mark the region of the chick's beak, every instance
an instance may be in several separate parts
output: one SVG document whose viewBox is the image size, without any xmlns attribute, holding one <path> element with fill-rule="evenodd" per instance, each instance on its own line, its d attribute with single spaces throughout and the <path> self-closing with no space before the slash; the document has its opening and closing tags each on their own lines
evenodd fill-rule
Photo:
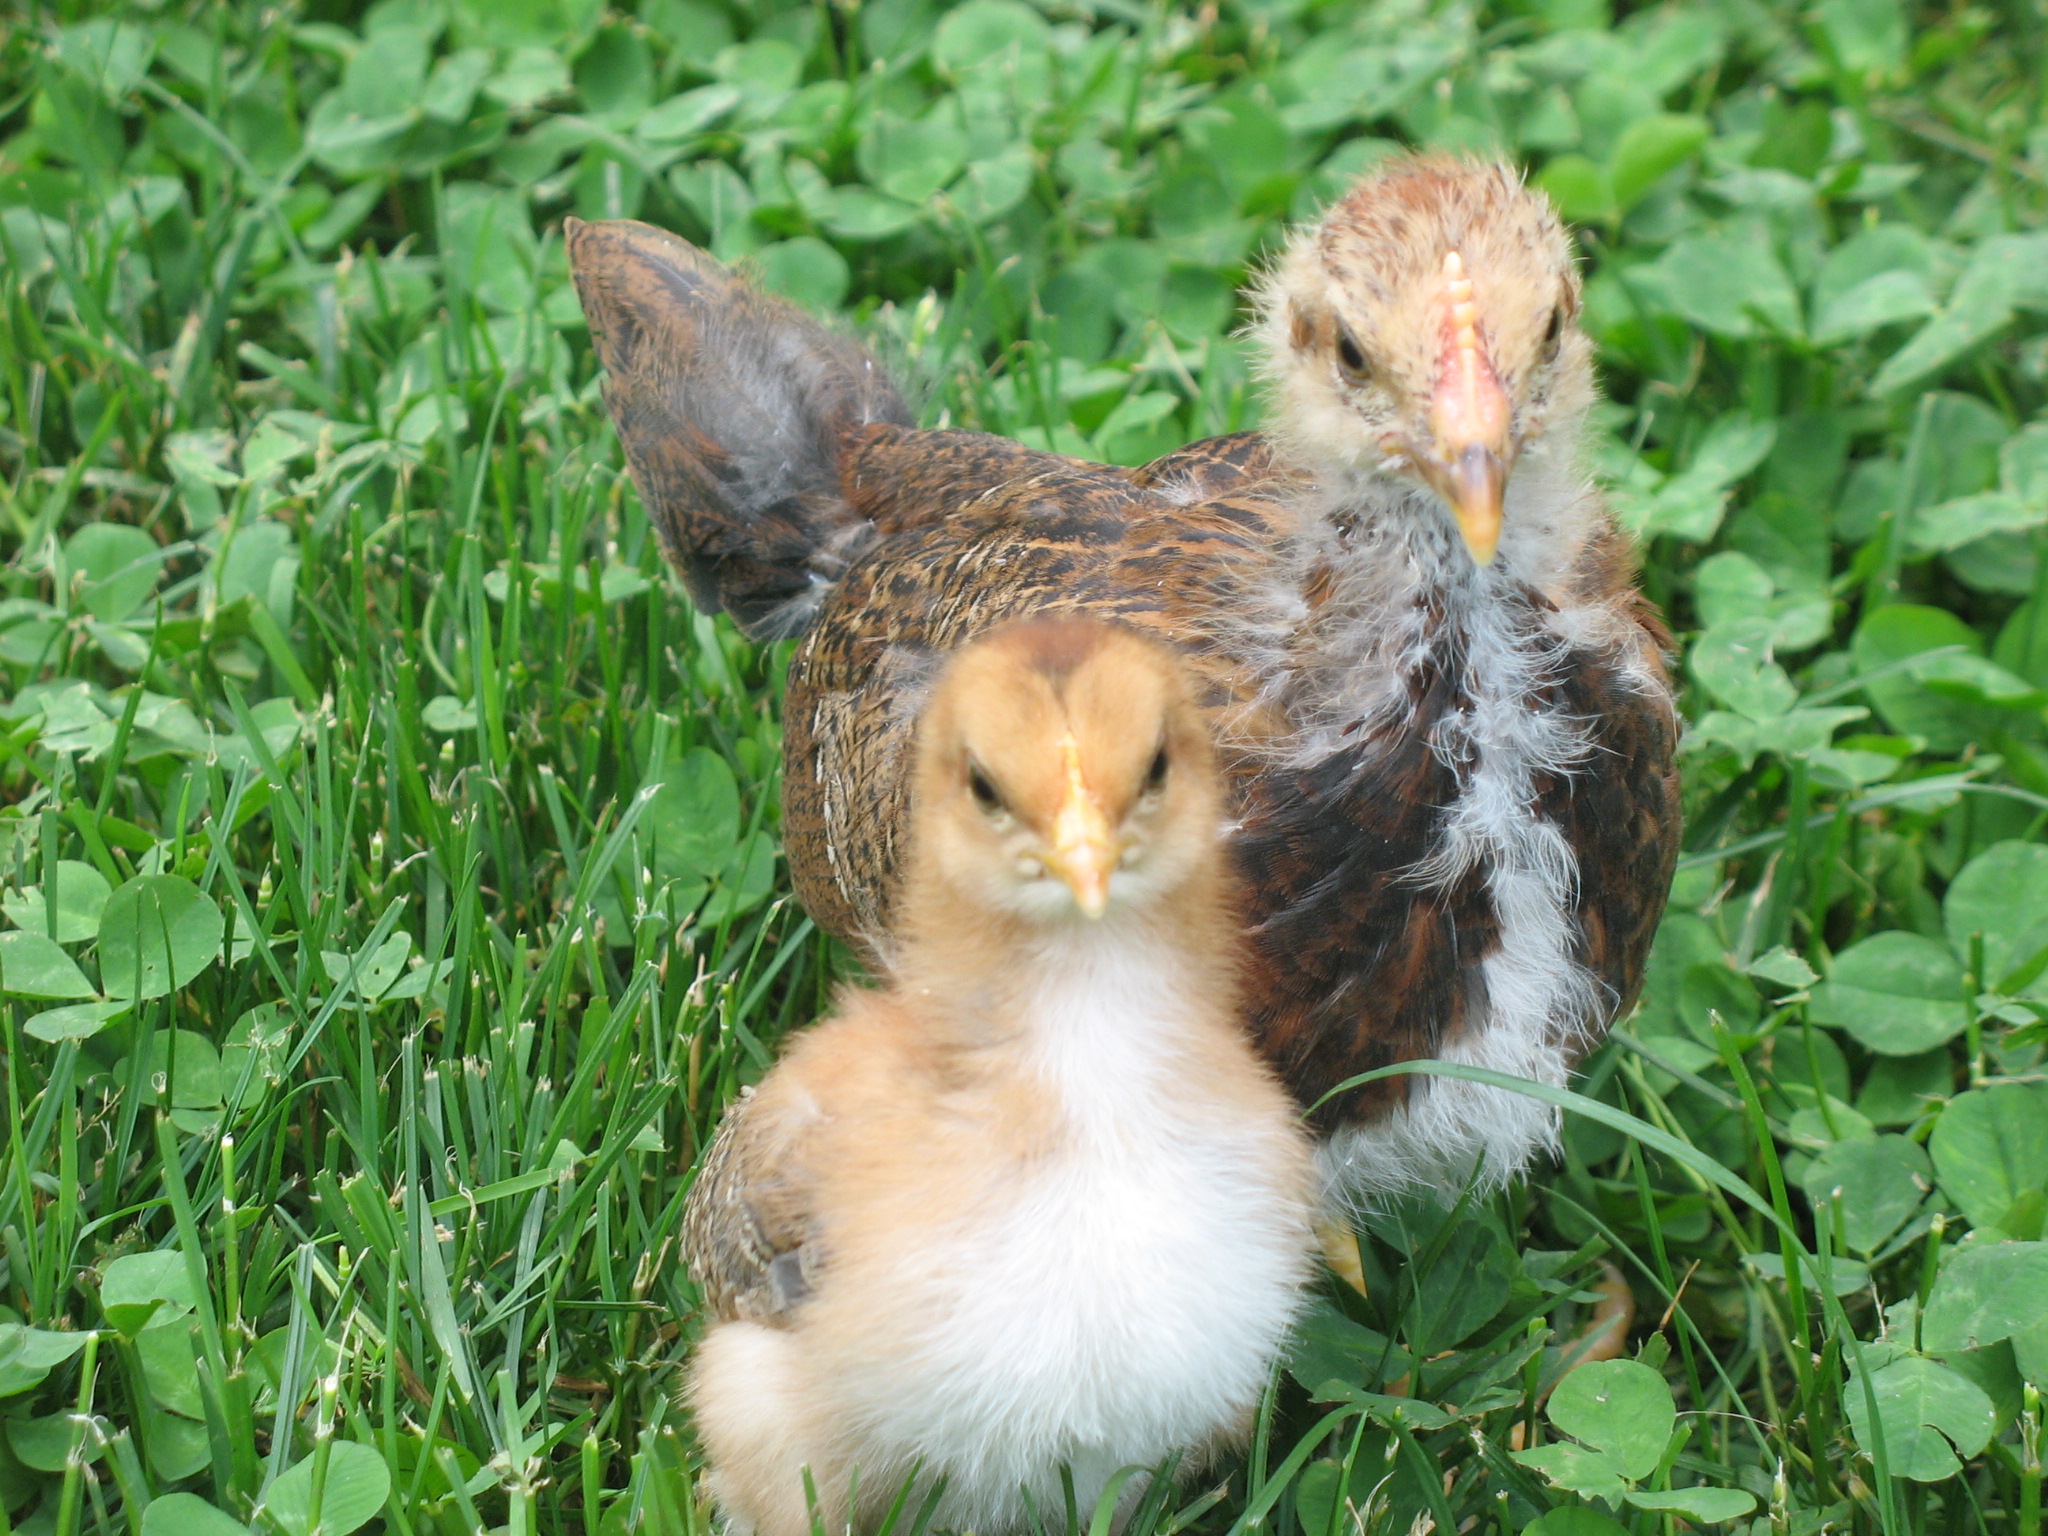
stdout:
<svg viewBox="0 0 2048 1536">
<path fill-rule="evenodd" d="M 1115 835 L 1100 804 L 1082 776 L 1078 744 L 1070 736 L 1064 740 L 1065 780 L 1062 800 L 1053 820 L 1048 867 L 1069 887 L 1080 910 L 1092 920 L 1101 917 L 1107 906 L 1110 879 L 1119 858 Z"/>
<path fill-rule="evenodd" d="M 1506 481 L 1515 456 L 1511 403 L 1489 359 L 1479 331 L 1479 309 L 1458 254 L 1447 255 L 1444 268 L 1442 340 L 1436 381 L 1429 408 L 1431 451 L 1422 458 L 1422 475 L 1445 501 L 1476 564 L 1490 565 L 1499 544 Z"/>
<path fill-rule="evenodd" d="M 1499 450 L 1476 443 L 1464 446 L 1432 481 L 1449 506 L 1468 549 L 1477 565 L 1489 566 L 1497 551 L 1501 530 L 1503 501 L 1508 466 Z"/>
</svg>

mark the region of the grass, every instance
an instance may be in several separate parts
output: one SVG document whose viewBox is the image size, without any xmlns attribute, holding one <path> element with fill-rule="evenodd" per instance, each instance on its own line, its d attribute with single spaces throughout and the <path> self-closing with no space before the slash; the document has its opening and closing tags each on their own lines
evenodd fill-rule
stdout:
<svg viewBox="0 0 2048 1536">
<path fill-rule="evenodd" d="M 789 900 L 775 852 L 781 656 L 694 614 L 663 568 L 612 438 L 559 248 L 560 217 L 638 215 L 680 230 L 866 332 L 941 419 L 1126 462 L 1258 417 L 1231 295 L 1259 250 L 1397 141 L 1494 147 L 1527 161 L 1579 227 L 1609 396 L 1601 463 L 1684 647 L 1688 849 L 1642 1003 L 1576 1085 L 1558 1167 L 1494 1200 L 1386 1210 L 1364 1232 L 1365 1297 L 1333 1285 L 1301 1332 L 1243 1463 L 1143 1510 L 1144 1529 L 1306 1536 L 1426 1529 L 1567 1536 L 2041 1531 L 2041 1388 L 2048 1385 L 2048 1091 L 2040 1066 L 2048 979 L 2048 561 L 2046 27 L 2032 6 L 1731 0 L 1614 12 L 1600 0 L 1215 5 L 647 0 L 630 14 L 580 0 L 162 4 L 30 6 L 0 38 L 0 1007 L 7 1098 L 0 1195 L 0 1526 L 31 1532 L 698 1531 L 709 1522 L 675 1385 L 697 1318 L 674 1238 L 693 1163 L 721 1109 L 847 968 Z M 1565 1376 L 1595 1325 L 1620 1319 L 1622 1357 Z"/>
</svg>

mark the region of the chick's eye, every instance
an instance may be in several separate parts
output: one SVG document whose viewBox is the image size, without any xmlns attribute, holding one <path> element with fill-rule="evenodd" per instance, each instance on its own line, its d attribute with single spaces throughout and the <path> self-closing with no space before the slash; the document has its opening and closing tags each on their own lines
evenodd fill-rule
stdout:
<svg viewBox="0 0 2048 1536">
<path fill-rule="evenodd" d="M 1544 337 L 1543 354 L 1547 359 L 1555 355 L 1560 345 L 1566 321 L 1565 308 L 1560 304 L 1552 311 Z"/>
<path fill-rule="evenodd" d="M 968 786 L 971 794 L 980 808 L 987 814 L 996 815 L 1005 809 L 1000 795 L 985 773 L 976 765 L 970 764 L 968 768 Z"/>
<path fill-rule="evenodd" d="M 1340 370 L 1347 380 L 1355 384 L 1363 384 L 1369 380 L 1370 372 L 1363 349 L 1347 329 L 1339 327 L 1336 345 L 1337 360 Z"/>
<path fill-rule="evenodd" d="M 1155 793 L 1163 789 L 1167 779 L 1169 768 L 1169 760 L 1166 747 L 1162 745 L 1157 751 L 1149 767 L 1143 789 L 1148 793 Z"/>
</svg>

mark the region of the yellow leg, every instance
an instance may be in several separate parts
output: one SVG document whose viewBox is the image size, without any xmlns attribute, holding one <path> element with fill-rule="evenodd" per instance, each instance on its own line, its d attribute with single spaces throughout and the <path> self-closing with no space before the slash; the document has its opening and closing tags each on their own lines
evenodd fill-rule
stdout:
<svg viewBox="0 0 2048 1536">
<path fill-rule="evenodd" d="M 1347 1220 L 1326 1215 L 1318 1218 L 1315 1230 L 1322 1252 L 1329 1267 L 1337 1276 L 1363 1295 L 1367 1293 L 1356 1233 Z"/>
</svg>

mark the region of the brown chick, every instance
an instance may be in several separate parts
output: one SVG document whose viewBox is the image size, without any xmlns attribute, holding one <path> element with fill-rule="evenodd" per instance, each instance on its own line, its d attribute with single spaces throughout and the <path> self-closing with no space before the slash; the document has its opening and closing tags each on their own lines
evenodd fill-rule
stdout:
<svg viewBox="0 0 2048 1536">
<path fill-rule="evenodd" d="M 1307 1263 L 1312 1162 L 1295 1107 L 1241 1034 L 1235 965 L 1240 944 L 1219 835 L 1222 795 L 1205 725 L 1170 652 L 1114 627 L 1074 620 L 1014 625 L 959 652 L 936 685 L 918 730 L 907 869 L 889 974 L 881 990 L 844 992 L 832 1017 L 801 1036 L 758 1088 L 732 1107 L 689 1197 L 684 1247 L 715 1319 L 699 1345 L 688 1388 L 725 1513 L 754 1536 L 808 1536 L 807 1468 L 826 1529 L 870 1529 L 910 1477 L 923 1489 L 946 1480 L 936 1522 L 995 1536 L 1061 1504 L 1063 1463 L 1086 1510 L 1118 1469 L 1217 1450 L 1244 1433 L 1293 1316 Z"/>
<path fill-rule="evenodd" d="M 785 839 L 798 894 L 821 925 L 873 954 L 902 922 L 912 732 L 936 669 L 957 646 L 1020 616 L 1074 614 L 1111 618 L 1175 644 L 1195 673 L 1200 704 L 1227 741 L 1228 839 L 1252 946 L 1244 1004 L 1251 1034 L 1319 1125 L 1332 1187 L 1352 1194 L 1519 1171 L 1554 1135 L 1554 1117 L 1534 1099 L 1465 1082 L 1408 1077 L 1347 1088 L 1360 1073 L 1419 1058 L 1447 1058 L 1558 1084 L 1636 995 L 1678 847 L 1677 733 L 1659 623 L 1632 585 L 1632 553 L 1584 470 L 1585 420 L 1595 392 L 1570 239 L 1548 201 L 1499 164 L 1430 156 L 1392 160 L 1291 239 L 1253 295 L 1272 404 L 1264 431 L 1199 443 L 1134 472 L 1061 458 L 982 434 L 918 430 L 863 353 L 675 238 L 635 224 L 572 225 L 570 257 L 607 373 L 607 397 L 644 501 L 700 599 L 723 603 L 759 634 L 800 634 L 785 709 Z"/>
</svg>

